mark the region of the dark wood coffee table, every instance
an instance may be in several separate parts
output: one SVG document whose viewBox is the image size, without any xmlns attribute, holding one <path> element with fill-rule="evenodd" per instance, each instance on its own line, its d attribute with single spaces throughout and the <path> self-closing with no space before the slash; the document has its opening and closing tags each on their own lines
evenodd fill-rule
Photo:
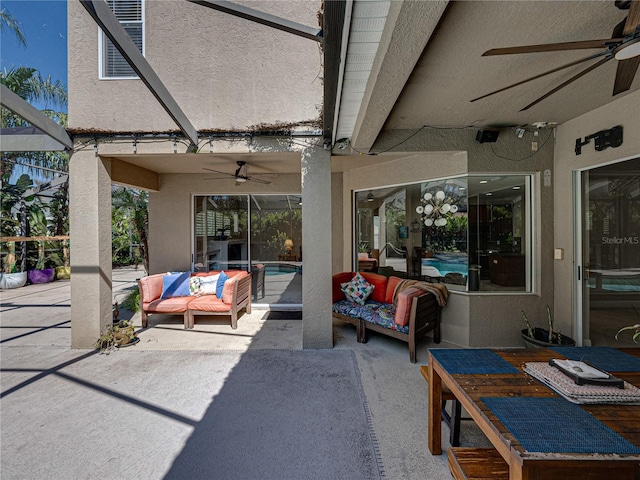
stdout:
<svg viewBox="0 0 640 480">
<path fill-rule="evenodd" d="M 428 408 L 428 448 L 432 455 L 442 454 L 441 427 L 442 390 L 444 385 L 455 396 L 489 440 L 497 453 L 504 461 L 508 479 L 568 480 L 573 479 L 640 479 L 640 405 L 603 404 L 577 405 L 566 400 L 522 370 L 526 362 L 547 362 L 549 358 L 566 358 L 556 350 L 538 349 L 489 350 L 485 349 L 430 349 L 425 377 L 429 379 Z M 640 349 L 610 349 L 610 351 L 627 354 L 619 364 L 609 362 L 609 372 L 640 388 Z M 492 453 L 479 448 L 475 456 L 473 449 L 461 449 L 461 464 L 465 461 L 462 457 L 471 455 L 474 468 L 478 469 L 483 458 L 487 459 L 487 469 L 496 467 Z M 457 464 L 451 470 L 457 478 L 465 478 L 459 473 L 455 448 L 450 448 L 449 461 Z M 515 407 L 522 406 L 509 417 L 495 404 Z M 570 412 L 558 419 L 553 416 L 566 409 Z M 541 406 L 549 405 L 553 408 L 539 410 Z M 583 347 L 574 352 L 586 352 Z"/>
</svg>

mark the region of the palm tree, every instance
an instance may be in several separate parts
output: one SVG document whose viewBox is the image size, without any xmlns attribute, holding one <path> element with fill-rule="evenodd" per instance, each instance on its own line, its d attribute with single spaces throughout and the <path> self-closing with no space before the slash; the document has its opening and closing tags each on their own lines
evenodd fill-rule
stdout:
<svg viewBox="0 0 640 480">
<path fill-rule="evenodd" d="M 10 69 L 4 68 L 0 75 L 0 82 L 24 99 L 29 102 L 41 101 L 48 105 L 56 106 L 64 108 L 67 102 L 67 96 L 66 87 L 59 81 L 52 81 L 50 76 L 43 78 L 36 69 L 28 67 L 16 67 Z M 68 155 L 60 152 L 12 152 L 3 154 L 0 169 L 0 176 L 7 181 L 16 164 L 27 166 L 27 172 L 37 167 L 42 167 L 65 172 L 68 171 Z M 0 127 L 17 127 L 27 125 L 22 118 L 6 109 L 0 109 Z M 67 126 L 67 114 L 61 111 L 50 109 L 46 109 L 41 112 L 63 126 Z M 54 174 L 47 170 L 41 170 L 40 175 L 45 178 L 51 178 Z"/>
<path fill-rule="evenodd" d="M 25 192 L 30 189 L 33 185 L 31 178 L 24 173 L 12 186 L 1 181 L 2 187 L 0 194 L 0 232 L 2 236 L 10 237 L 19 236 L 26 236 L 27 232 L 27 212 L 26 199 L 24 197 Z M 12 273 L 17 267 L 20 272 L 26 271 L 26 242 L 20 242 L 20 247 L 19 252 L 16 256 L 15 242 L 7 242 L 7 247 L 8 255 L 3 259 L 4 263 L 4 273 Z M 20 264 L 18 268 L 16 257 L 20 259 Z"/>
<path fill-rule="evenodd" d="M 6 28 L 13 32 L 16 38 L 21 45 L 26 47 L 26 39 L 17 21 L 4 6 L 0 11 L 0 31 Z"/>
<path fill-rule="evenodd" d="M 33 183 L 28 176 L 23 174 L 14 185 L 8 184 L 15 165 L 19 165 L 30 172 L 38 167 L 40 178 L 52 178 L 56 172 L 68 172 L 68 155 L 58 152 L 2 152 L 0 159 L 0 184 L 2 188 L 2 216 L 3 224 L 16 229 L 20 236 L 25 236 L 27 227 L 27 202 L 22 196 Z M 61 81 L 53 81 L 49 75 L 44 79 L 35 68 L 19 67 L 10 69 L 4 68 L 0 74 L 0 82 L 29 103 L 43 102 L 47 108 L 41 112 L 64 127 L 67 125 L 67 114 L 61 110 L 66 110 L 67 98 L 66 86 Z M 56 193 L 57 206 L 61 209 L 55 212 L 60 217 L 66 215 L 67 219 L 57 218 L 56 227 L 56 235 L 65 234 L 68 230 L 68 209 L 61 208 L 68 204 L 68 189 L 64 188 Z M 3 7 L 0 11 L 0 30 L 9 29 L 14 33 L 19 43 L 26 47 L 26 40 L 17 20 Z M 0 127 L 17 127 L 26 125 L 25 120 L 6 109 L 0 107 Z M 26 242 L 20 242 L 21 271 L 25 271 L 26 253 Z M 11 212 L 11 202 L 16 203 L 18 200 L 20 205 L 20 214 L 16 219 Z"/>
<path fill-rule="evenodd" d="M 121 210 L 125 214 L 129 216 L 133 226 L 139 239 L 139 244 L 140 254 L 143 259 L 144 268 L 147 273 L 149 272 L 148 243 L 148 191 L 133 189 L 122 187 L 113 187 L 112 192 L 112 208 Z"/>
</svg>

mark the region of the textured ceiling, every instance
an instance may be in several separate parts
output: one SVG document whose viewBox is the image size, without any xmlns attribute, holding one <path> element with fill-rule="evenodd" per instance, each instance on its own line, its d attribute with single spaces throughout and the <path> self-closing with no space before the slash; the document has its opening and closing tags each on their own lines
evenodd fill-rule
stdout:
<svg viewBox="0 0 640 480">
<path fill-rule="evenodd" d="M 518 111 L 589 65 L 594 61 L 575 66 L 472 103 L 471 99 L 597 52 L 593 50 L 567 51 L 483 57 L 482 53 L 488 49 L 524 45 L 610 38 L 615 25 L 626 17 L 626 12 L 615 7 L 613 0 L 603 1 L 473 1 L 451 2 L 437 30 L 425 49 L 385 125 L 384 129 L 415 129 L 424 126 L 493 126 L 524 125 L 536 122 L 563 122 L 595 109 L 611 101 L 617 61 L 613 60 L 589 73 L 525 112 Z M 620 94 L 616 99 L 640 88 L 640 75 L 637 75 L 630 91 Z"/>
</svg>

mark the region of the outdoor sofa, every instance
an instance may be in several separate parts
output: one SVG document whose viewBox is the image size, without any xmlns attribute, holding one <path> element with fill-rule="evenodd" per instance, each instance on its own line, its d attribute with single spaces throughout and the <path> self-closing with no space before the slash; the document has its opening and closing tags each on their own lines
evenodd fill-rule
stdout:
<svg viewBox="0 0 640 480">
<path fill-rule="evenodd" d="M 416 364 L 416 340 L 426 337 L 432 330 L 435 343 L 441 343 L 440 327 L 441 307 L 443 300 L 439 288 L 443 288 L 446 295 L 446 287 L 425 284 L 425 282 L 411 282 L 395 276 L 388 277 L 370 272 L 342 272 L 332 276 L 332 303 L 333 317 L 356 326 L 357 342 L 366 343 L 368 330 L 384 334 L 408 343 L 410 361 Z M 372 288 L 364 287 L 364 291 L 356 291 L 363 278 Z"/>
<path fill-rule="evenodd" d="M 216 271 L 192 273 L 188 272 L 180 272 L 150 275 L 139 280 L 140 301 L 142 322 L 142 328 L 148 327 L 148 314 L 184 314 L 184 329 L 194 328 L 194 315 L 221 315 L 230 316 L 231 328 L 236 329 L 239 312 L 244 308 L 247 313 L 251 313 L 251 274 L 243 270 Z"/>
</svg>

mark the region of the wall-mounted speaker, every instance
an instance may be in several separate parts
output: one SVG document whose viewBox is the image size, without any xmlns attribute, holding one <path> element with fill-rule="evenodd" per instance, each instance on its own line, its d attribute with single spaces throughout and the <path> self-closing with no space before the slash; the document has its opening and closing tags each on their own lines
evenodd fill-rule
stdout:
<svg viewBox="0 0 640 480">
<path fill-rule="evenodd" d="M 491 143 L 496 142 L 499 134 L 499 130 L 478 130 L 476 137 L 476 141 L 480 143 Z"/>
</svg>

